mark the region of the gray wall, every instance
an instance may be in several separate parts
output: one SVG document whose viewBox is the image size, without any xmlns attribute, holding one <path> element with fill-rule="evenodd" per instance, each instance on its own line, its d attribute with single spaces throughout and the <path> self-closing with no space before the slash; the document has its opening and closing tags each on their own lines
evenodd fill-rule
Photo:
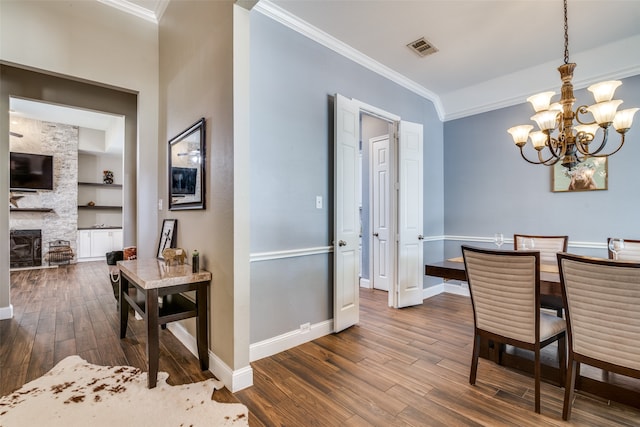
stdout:
<svg viewBox="0 0 640 427">
<path fill-rule="evenodd" d="M 551 193 L 551 171 L 549 167 L 528 164 L 523 160 L 506 129 L 515 125 L 529 123 L 534 110 L 527 103 L 445 123 L 444 127 L 445 213 L 445 232 L 447 236 L 463 236 L 460 240 L 447 241 L 446 256 L 460 255 L 460 245 L 467 238 L 491 238 L 496 231 L 504 233 L 505 237 L 512 238 L 514 233 L 551 234 L 570 235 L 569 251 L 606 257 L 605 242 L 609 235 L 640 239 L 640 224 L 637 219 L 640 208 L 640 189 L 636 163 L 640 156 L 640 117 L 636 114 L 636 125 L 627 133 L 625 144 L 621 151 L 609 159 L 608 191 L 569 192 Z M 617 89 L 615 98 L 625 100 L 621 108 L 640 106 L 640 75 L 622 80 L 624 84 Z M 576 90 L 577 105 L 594 103 L 592 94 L 584 90 Z M 620 141 L 617 132 L 610 132 L 610 145 Z"/>
<path fill-rule="evenodd" d="M 376 74 L 258 13 L 251 13 L 251 254 L 329 246 L 332 238 L 333 158 L 333 94 L 339 93 L 400 116 L 405 120 L 423 124 L 425 149 L 425 235 L 440 236 L 443 232 L 443 193 L 442 150 L 443 127 L 431 102 Z M 297 329 L 304 322 L 315 323 L 332 318 L 332 253 L 251 262 L 251 342 L 255 343 Z M 315 198 L 319 194 L 325 201 L 323 210 L 315 209 Z M 438 244 L 426 242 L 425 255 L 438 250 Z"/>
</svg>

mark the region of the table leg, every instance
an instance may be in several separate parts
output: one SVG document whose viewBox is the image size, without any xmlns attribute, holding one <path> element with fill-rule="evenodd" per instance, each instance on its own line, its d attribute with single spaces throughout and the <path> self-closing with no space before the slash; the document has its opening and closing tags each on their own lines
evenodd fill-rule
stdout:
<svg viewBox="0 0 640 427">
<path fill-rule="evenodd" d="M 198 352 L 201 370 L 207 370 L 209 365 L 208 350 L 208 332 L 207 311 L 208 301 L 207 288 L 206 284 L 199 284 L 196 293 L 197 315 L 196 331 Z"/>
<path fill-rule="evenodd" d="M 148 388 L 154 388 L 156 385 L 159 366 L 159 317 L 158 294 L 158 289 L 153 289 L 145 291 L 145 316 L 147 332 L 147 345 L 148 377 Z"/>
<path fill-rule="evenodd" d="M 122 339 L 126 337 L 126 333 L 128 321 L 129 303 L 124 297 L 124 295 L 128 290 L 129 283 L 122 274 L 120 274 L 119 295 L 119 303 L 118 305 L 120 317 L 120 338 Z"/>
</svg>

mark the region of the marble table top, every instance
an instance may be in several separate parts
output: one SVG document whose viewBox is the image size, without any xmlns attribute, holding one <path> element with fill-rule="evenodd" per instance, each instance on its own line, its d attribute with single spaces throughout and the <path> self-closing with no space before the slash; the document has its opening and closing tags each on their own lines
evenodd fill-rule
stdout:
<svg viewBox="0 0 640 427">
<path fill-rule="evenodd" d="M 121 272 L 143 289 L 150 289 L 168 287 L 177 285 L 201 282 L 210 281 L 212 277 L 211 273 L 202 269 L 197 273 L 192 273 L 192 266 L 188 264 L 181 265 L 176 263 L 167 266 L 164 260 L 154 259 L 138 259 L 134 260 L 118 261 L 117 265 Z"/>
</svg>

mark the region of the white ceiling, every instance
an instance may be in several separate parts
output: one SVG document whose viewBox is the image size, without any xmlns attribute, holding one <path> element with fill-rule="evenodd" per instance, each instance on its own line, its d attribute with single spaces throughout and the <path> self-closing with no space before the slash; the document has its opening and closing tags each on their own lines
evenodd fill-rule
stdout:
<svg viewBox="0 0 640 427">
<path fill-rule="evenodd" d="M 529 95 L 546 90 L 559 90 L 560 82 L 557 67 L 564 62 L 563 0 L 261 0 L 255 9 L 289 26 L 434 101 L 441 118 L 447 120 L 523 102 Z M 626 77 L 640 73 L 640 0 L 568 0 L 570 61 L 579 64 L 575 71 L 574 84 L 578 89 L 601 80 Z M 170 0 L 99 0 L 113 4 L 131 4 L 145 9 L 159 20 Z M 436 54 L 419 58 L 405 45 L 423 36 L 439 50 Z"/>
<path fill-rule="evenodd" d="M 37 120 L 70 125 L 88 129 L 103 131 L 105 133 L 110 131 L 122 133 L 124 126 L 124 117 L 120 115 L 82 109 L 75 107 L 60 105 L 14 97 L 10 97 L 10 107 L 11 117 L 19 117 Z M 124 136 L 123 134 L 116 137 L 110 137 L 108 143 L 102 148 L 104 153 L 122 155 L 123 151 Z M 78 148 L 83 149 L 82 145 Z"/>
<path fill-rule="evenodd" d="M 336 51 L 362 64 L 433 101 L 441 119 L 448 120 L 523 102 L 531 94 L 548 90 L 559 91 L 560 81 L 557 67 L 563 63 L 564 46 L 563 31 L 563 0 L 261 0 L 253 10 L 271 17 Z M 573 84 L 578 89 L 598 81 L 640 74 L 640 0 L 568 0 L 570 61 L 578 63 Z M 157 23 L 171 0 L 97 0 Z M 423 36 L 439 49 L 436 54 L 420 58 L 405 45 Z"/>
</svg>

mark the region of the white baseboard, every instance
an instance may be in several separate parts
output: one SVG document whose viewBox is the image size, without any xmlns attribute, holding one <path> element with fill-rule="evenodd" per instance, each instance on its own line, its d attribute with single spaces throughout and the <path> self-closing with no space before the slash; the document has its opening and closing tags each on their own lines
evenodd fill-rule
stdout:
<svg viewBox="0 0 640 427">
<path fill-rule="evenodd" d="M 209 349 L 209 370 L 233 393 L 253 385 L 253 371 L 250 365 L 238 370 L 234 371 L 216 355 Z M 172 322 L 167 325 L 167 329 L 174 334 L 179 341 L 193 354 L 197 357 L 197 340 L 178 322 Z"/>
<path fill-rule="evenodd" d="M 364 288 L 371 289 L 371 284 L 369 279 L 363 278 L 361 276 L 360 281 L 360 287 Z"/>
<path fill-rule="evenodd" d="M 443 283 L 444 291 L 445 292 L 465 296 L 469 297 L 470 296 L 468 284 L 465 282 L 458 282 L 454 281 L 452 282 L 447 282 Z"/>
<path fill-rule="evenodd" d="M 0 320 L 10 319 L 13 318 L 13 307 L 10 303 L 9 306 L 4 307 L 0 307 Z"/>
<path fill-rule="evenodd" d="M 444 286 L 442 283 L 437 285 L 426 288 L 423 289 L 423 300 L 430 298 L 444 292 Z"/>
<path fill-rule="evenodd" d="M 333 332 L 333 320 L 331 319 L 310 326 L 310 328 L 305 330 L 301 329 L 296 330 L 256 343 L 250 345 L 250 361 L 252 362 L 281 352 L 321 337 L 329 334 Z"/>
<path fill-rule="evenodd" d="M 442 293 L 450 293 L 465 296 L 470 296 L 468 285 L 464 282 L 444 282 L 437 285 L 426 288 L 423 291 L 423 299 L 427 299 Z"/>
</svg>

